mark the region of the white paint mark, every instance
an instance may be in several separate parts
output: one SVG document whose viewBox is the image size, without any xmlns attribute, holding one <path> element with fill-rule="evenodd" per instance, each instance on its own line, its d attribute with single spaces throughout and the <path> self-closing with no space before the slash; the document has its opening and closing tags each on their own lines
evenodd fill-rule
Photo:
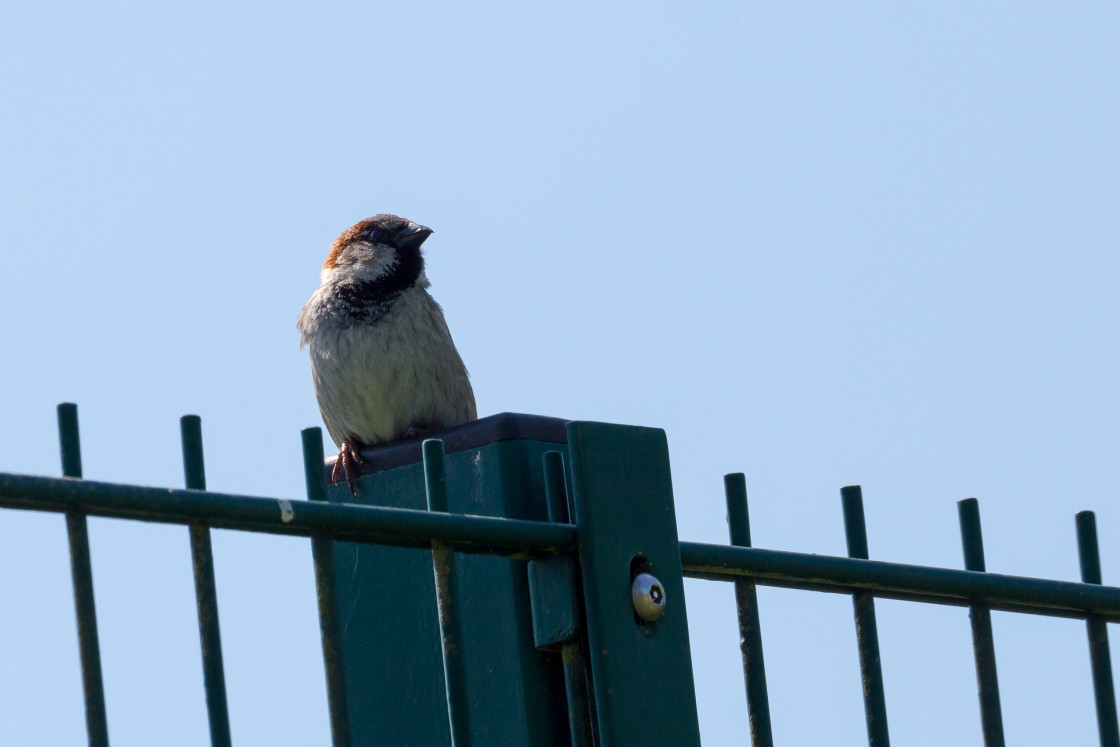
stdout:
<svg viewBox="0 0 1120 747">
<path fill-rule="evenodd" d="M 290 522 L 294 517 L 294 511 L 291 502 L 284 499 L 278 500 L 281 513 L 282 522 L 286 523 Z"/>
</svg>

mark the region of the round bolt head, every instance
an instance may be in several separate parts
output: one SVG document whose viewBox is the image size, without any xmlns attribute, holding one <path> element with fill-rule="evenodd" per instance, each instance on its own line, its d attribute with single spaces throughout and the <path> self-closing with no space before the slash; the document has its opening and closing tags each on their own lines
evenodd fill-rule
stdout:
<svg viewBox="0 0 1120 747">
<path fill-rule="evenodd" d="M 663 615 L 666 601 L 664 589 L 660 581 L 652 575 L 647 573 L 640 573 L 634 579 L 631 589 L 631 598 L 634 609 L 640 618 L 649 622 L 655 622 Z"/>
</svg>

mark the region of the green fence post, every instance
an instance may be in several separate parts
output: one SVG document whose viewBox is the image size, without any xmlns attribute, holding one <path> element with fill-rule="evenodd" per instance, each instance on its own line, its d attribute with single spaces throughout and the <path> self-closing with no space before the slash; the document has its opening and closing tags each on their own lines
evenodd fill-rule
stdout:
<svg viewBox="0 0 1120 747">
<path fill-rule="evenodd" d="M 671 745 L 683 747 L 700 744 L 680 555 L 665 433 L 659 429 L 572 421 L 567 428 L 572 474 L 574 515 L 580 538 L 579 555 L 594 696 L 596 725 L 601 747 L 624 745 Z M 653 622 L 640 618 L 632 601 L 632 583 L 638 573 L 648 573 L 659 579 L 661 592 L 649 586 L 663 604 L 663 614 Z"/>
<path fill-rule="evenodd" d="M 452 745 L 448 693 L 459 744 L 562 747 L 570 742 L 565 694 L 564 665 L 559 651 L 540 651 L 535 645 L 527 565 L 532 553 L 512 558 L 449 552 L 447 546 L 436 547 L 441 578 L 456 590 L 445 595 L 444 617 L 441 625 L 432 549 L 350 543 L 341 539 L 324 543 L 321 565 L 334 573 L 337 602 L 333 603 L 340 633 L 340 691 L 345 689 L 346 721 L 352 745 Z M 429 506 L 425 479 L 435 476 L 425 469 L 422 440 L 414 439 L 363 449 L 354 497 L 345 483 L 325 487 L 327 502 L 410 509 L 546 522 L 548 515 L 542 455 L 547 451 L 565 448 L 564 420 L 506 413 L 424 435 L 443 442 L 443 460 L 434 459 L 438 442 L 429 442 L 429 467 L 443 466 L 434 506 Z M 454 680 L 447 689 L 442 641 L 452 645 L 448 662 Z M 320 475 L 329 474 L 330 465 L 319 462 Z"/>
</svg>

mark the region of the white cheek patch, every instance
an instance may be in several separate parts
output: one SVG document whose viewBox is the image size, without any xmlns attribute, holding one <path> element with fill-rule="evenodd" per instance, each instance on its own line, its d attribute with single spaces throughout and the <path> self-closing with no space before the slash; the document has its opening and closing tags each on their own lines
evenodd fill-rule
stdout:
<svg viewBox="0 0 1120 747">
<path fill-rule="evenodd" d="M 329 268 L 324 267 L 321 273 L 322 283 L 335 282 L 375 280 L 389 273 L 400 262 L 397 253 L 391 248 L 366 242 L 354 242 L 337 256 L 337 266 Z"/>
</svg>

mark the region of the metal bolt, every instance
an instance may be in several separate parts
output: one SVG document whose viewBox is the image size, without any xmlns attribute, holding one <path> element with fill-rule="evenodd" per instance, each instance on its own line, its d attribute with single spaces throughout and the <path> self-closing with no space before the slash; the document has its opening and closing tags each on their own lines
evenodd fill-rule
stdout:
<svg viewBox="0 0 1120 747">
<path fill-rule="evenodd" d="M 635 612 L 644 620 L 651 622 L 657 621 L 663 614 L 666 602 L 664 589 L 660 581 L 650 573 L 641 573 L 634 578 L 631 589 L 631 599 Z"/>
</svg>

